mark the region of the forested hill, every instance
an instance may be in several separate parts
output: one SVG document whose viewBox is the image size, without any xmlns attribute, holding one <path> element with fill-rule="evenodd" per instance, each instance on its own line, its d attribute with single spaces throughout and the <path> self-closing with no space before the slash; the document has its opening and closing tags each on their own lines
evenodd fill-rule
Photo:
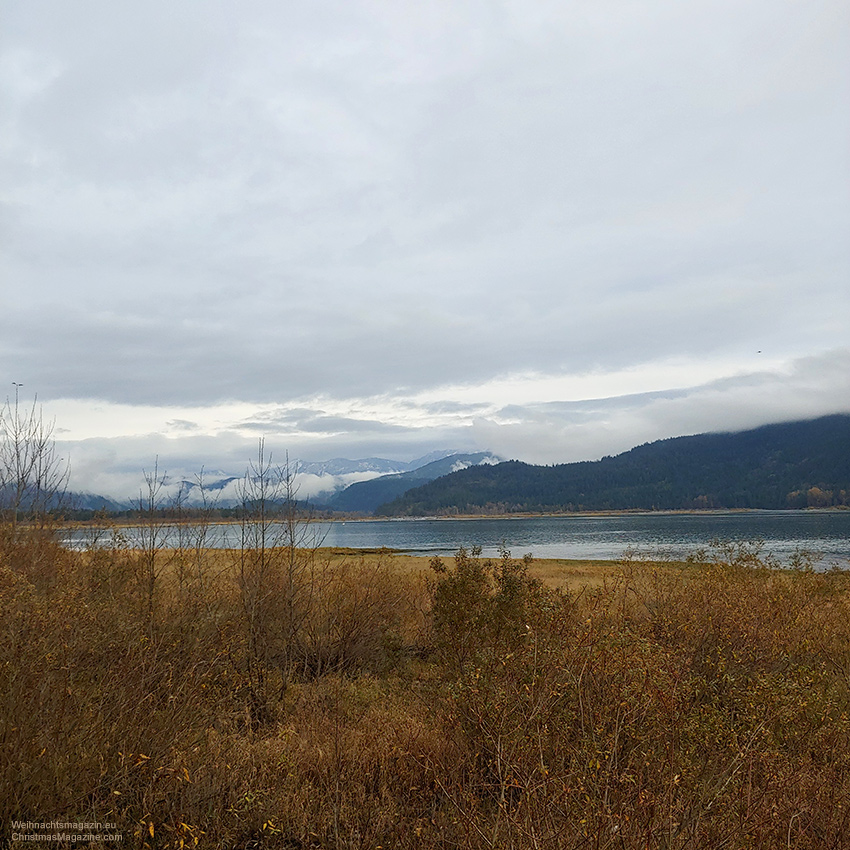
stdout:
<svg viewBox="0 0 850 850">
<path fill-rule="evenodd" d="M 805 421 L 770 425 L 738 433 L 714 433 L 656 441 L 603 460 L 542 467 L 511 461 L 492 466 L 476 466 L 439 478 L 377 508 L 377 515 L 400 516 L 590 510 L 748 508 L 772 509 L 850 505 L 850 415 L 841 414 Z"/>
</svg>

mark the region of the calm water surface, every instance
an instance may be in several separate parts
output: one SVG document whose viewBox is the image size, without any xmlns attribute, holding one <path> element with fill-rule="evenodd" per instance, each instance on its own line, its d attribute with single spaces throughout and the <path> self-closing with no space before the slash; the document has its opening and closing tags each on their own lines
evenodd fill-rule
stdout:
<svg viewBox="0 0 850 850">
<path fill-rule="evenodd" d="M 486 555 L 495 555 L 502 543 L 517 556 L 529 552 L 540 558 L 617 559 L 630 550 L 645 554 L 684 555 L 717 540 L 731 542 L 764 542 L 763 552 L 787 562 L 796 552 L 804 550 L 816 553 L 823 560 L 850 561 L 850 512 L 812 512 L 796 511 L 697 515 L 677 514 L 483 519 L 465 520 L 433 519 L 332 523 L 326 524 L 326 545 L 361 548 L 383 546 L 408 550 L 421 554 L 449 554 L 461 546 L 481 545 Z"/>
<path fill-rule="evenodd" d="M 800 550 L 816 553 L 820 566 L 850 566 L 850 511 L 761 511 L 741 513 L 681 514 L 636 514 L 609 516 L 465 519 L 415 519 L 333 522 L 314 522 L 310 530 L 324 546 L 359 548 L 389 547 L 417 554 L 450 554 L 460 547 L 482 546 L 485 555 L 496 555 L 502 543 L 517 557 L 529 552 L 540 558 L 617 559 L 630 550 L 647 555 L 683 556 L 714 541 L 735 542 L 763 541 L 762 551 L 786 563 Z M 209 546 L 234 546 L 238 544 L 238 526 L 216 526 L 211 529 Z M 68 542 L 80 546 L 84 537 L 76 531 Z"/>
</svg>

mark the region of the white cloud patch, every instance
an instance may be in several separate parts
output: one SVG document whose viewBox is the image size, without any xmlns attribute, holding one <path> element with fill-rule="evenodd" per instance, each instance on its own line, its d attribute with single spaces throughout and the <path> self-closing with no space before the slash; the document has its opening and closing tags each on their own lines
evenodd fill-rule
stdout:
<svg viewBox="0 0 850 850">
<path fill-rule="evenodd" d="M 451 472 L 456 472 L 467 468 L 471 466 L 472 464 L 468 462 L 458 461 L 451 465 Z"/>
</svg>

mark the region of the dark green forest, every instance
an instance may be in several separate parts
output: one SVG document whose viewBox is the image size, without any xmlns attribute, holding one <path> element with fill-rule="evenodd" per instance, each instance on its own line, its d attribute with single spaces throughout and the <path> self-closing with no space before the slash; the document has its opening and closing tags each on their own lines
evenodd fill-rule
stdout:
<svg viewBox="0 0 850 850">
<path fill-rule="evenodd" d="M 737 433 L 712 433 L 668 439 L 645 444 L 616 456 L 594 461 L 545 466 L 509 461 L 493 466 L 474 466 L 437 479 L 377 508 L 376 514 L 388 516 L 445 515 L 472 513 L 558 512 L 597 510 L 762 509 L 850 506 L 850 415 L 840 414 L 805 421 L 775 424 Z"/>
</svg>

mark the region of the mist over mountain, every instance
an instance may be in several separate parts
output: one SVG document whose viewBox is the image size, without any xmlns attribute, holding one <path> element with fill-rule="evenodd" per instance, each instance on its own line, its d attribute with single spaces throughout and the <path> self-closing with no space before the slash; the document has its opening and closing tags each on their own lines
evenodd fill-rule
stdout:
<svg viewBox="0 0 850 850">
<path fill-rule="evenodd" d="M 477 465 L 498 463 L 500 459 L 488 452 L 452 454 L 402 473 L 383 476 L 366 481 L 353 484 L 335 494 L 326 504 L 335 511 L 371 513 L 380 505 L 398 497 L 413 488 L 445 475 Z"/>
<path fill-rule="evenodd" d="M 455 450 L 437 450 L 408 462 L 376 457 L 372 457 L 353 460 L 345 458 L 335 458 L 325 461 L 296 461 L 293 465 L 293 470 L 300 474 L 307 474 L 319 476 L 333 476 L 348 475 L 354 473 L 373 473 L 377 475 L 396 474 L 414 470 L 446 457 L 458 454 Z"/>
<path fill-rule="evenodd" d="M 840 414 L 811 420 L 770 425 L 735 433 L 712 433 L 655 441 L 602 460 L 541 467 L 515 461 L 458 471 L 411 490 L 376 509 L 377 515 L 400 516 L 595 510 L 651 510 L 739 508 L 774 509 L 850 505 L 850 415 Z"/>
<path fill-rule="evenodd" d="M 367 458 L 355 460 L 344 458 L 334 458 L 327 461 L 297 462 L 293 466 L 298 473 L 319 476 L 334 476 L 365 472 L 377 474 L 391 474 L 403 471 L 410 468 L 408 463 L 381 458 Z"/>
<path fill-rule="evenodd" d="M 450 449 L 432 451 L 409 462 L 377 457 L 355 459 L 335 458 L 325 461 L 307 461 L 293 460 L 289 465 L 297 501 L 335 510 L 370 511 L 380 503 L 401 494 L 411 487 L 466 465 L 479 462 L 490 454 L 464 455 Z M 187 508 L 214 507 L 224 509 L 236 507 L 242 500 L 240 489 L 246 473 L 235 474 L 219 468 L 194 475 L 162 472 L 159 500 L 164 505 L 181 505 Z M 134 494 L 108 495 L 80 492 L 69 493 L 67 501 L 72 510 L 85 511 L 103 510 L 115 512 L 137 509 L 139 505 L 139 494 L 146 495 L 145 472 L 140 471 L 138 491 Z M 378 490 L 383 496 L 376 501 L 370 499 L 368 508 L 338 507 L 332 503 L 337 495 L 352 486 L 365 485 L 376 479 L 392 478 L 398 476 L 415 476 L 407 486 Z"/>
</svg>

